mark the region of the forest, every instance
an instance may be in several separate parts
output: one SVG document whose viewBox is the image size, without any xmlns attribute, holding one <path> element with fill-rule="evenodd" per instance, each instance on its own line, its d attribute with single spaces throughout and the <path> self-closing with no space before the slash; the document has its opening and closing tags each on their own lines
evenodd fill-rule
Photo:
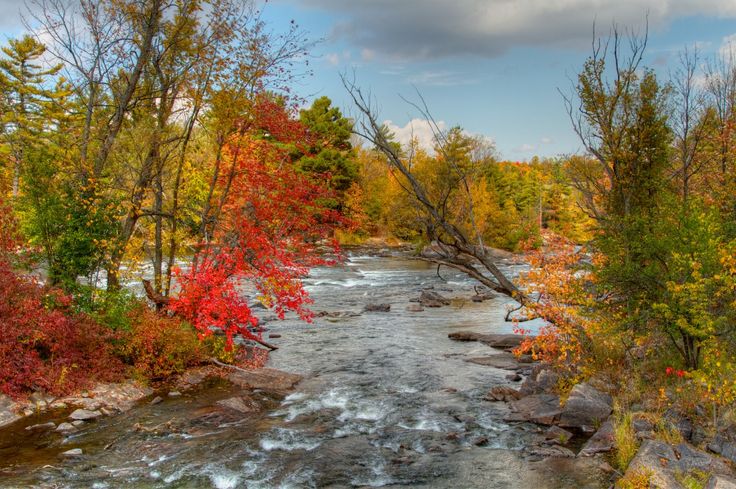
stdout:
<svg viewBox="0 0 736 489">
<path fill-rule="evenodd" d="M 264 365 L 269 348 L 253 310 L 255 300 L 282 318 L 291 314 L 312 321 L 311 300 L 301 281 L 314 266 L 341 265 L 343 248 L 374 242 L 410 245 L 418 253 L 430 244 L 440 250 L 434 262 L 463 271 L 520 302 L 515 327 L 524 334 L 527 319 L 542 318 L 546 325 L 518 349 L 557 368 L 562 395 L 582 379 L 606 379 L 614 394 L 618 447 L 635 444 L 630 413 L 632 406 L 655 414 L 674 406 L 697 417 L 709 431 L 736 421 L 736 66 L 733 55 L 706 60 L 696 49 L 683 50 L 667 78 L 644 64 L 647 37 L 615 28 L 597 42 L 564 97 L 571 125 L 585 150 L 579 154 L 519 162 L 502 160 L 491 141 L 456 127 L 435 130 L 435 148 L 398 144 L 355 79 L 342 80 L 356 107 L 337 108 L 327 96 L 304 101 L 292 93 L 313 43 L 295 22 L 287 32 L 273 33 L 256 6 L 235 0 L 80 1 L 73 13 L 62 0 L 41 0 L 31 20 L 39 32 L 5 42 L 0 59 L 0 392 L 18 399 L 40 390 L 63 395 L 102 380 L 134 378 L 157 382 L 211 360 L 246 367 Z M 531 265 L 514 283 L 502 274 L 486 252 L 489 247 L 515 252 Z M 619 469 L 624 470 L 635 452 L 619 449 Z M 421 101 L 415 108 L 430 115 Z"/>
</svg>

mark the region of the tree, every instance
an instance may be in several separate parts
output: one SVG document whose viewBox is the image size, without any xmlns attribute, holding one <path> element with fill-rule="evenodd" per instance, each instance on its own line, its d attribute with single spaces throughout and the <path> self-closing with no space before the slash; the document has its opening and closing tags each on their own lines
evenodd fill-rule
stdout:
<svg viewBox="0 0 736 489">
<path fill-rule="evenodd" d="M 343 83 L 357 108 L 363 117 L 356 132 L 370 142 L 382 153 L 390 167 L 402 176 L 404 188 L 416 201 L 424 218 L 426 237 L 438 243 L 438 254 L 431 259 L 436 263 L 454 268 L 462 271 L 488 287 L 513 297 L 523 303 L 527 301 L 526 297 L 498 267 L 490 257 L 483 242 L 482 236 L 477 229 L 473 200 L 469 190 L 470 186 L 466 170 L 453 154 L 444 152 L 447 148 L 447 141 L 441 134 L 436 124 L 433 125 L 439 148 L 447 159 L 448 168 L 459 187 L 457 190 L 464 201 L 473 234 L 468 234 L 461 229 L 460 223 L 452 221 L 446 213 L 446 201 L 434 199 L 426 186 L 421 183 L 411 168 L 411 153 L 408 158 L 403 158 L 395 144 L 387 138 L 387 133 L 383 125 L 379 123 L 376 113 L 369 100 L 355 83 L 343 77 Z M 425 114 L 430 121 L 432 120 L 425 107 Z M 477 269 L 478 263 L 483 269 Z M 484 271 L 491 275 L 485 275 Z"/>
<path fill-rule="evenodd" d="M 64 96 L 63 87 L 59 87 L 55 90 L 48 87 L 61 68 L 60 63 L 47 69 L 42 66 L 42 59 L 46 51 L 45 46 L 27 35 L 18 40 L 10 40 L 7 47 L 1 48 L 5 58 L 0 61 L 1 84 L 4 110 L 0 122 L 4 141 L 9 148 L 13 159 L 12 182 L 12 196 L 18 197 L 21 177 L 28 151 L 43 140 L 43 132 L 49 129 L 49 124 L 60 109 L 56 104 Z"/>
<path fill-rule="evenodd" d="M 352 133 L 352 122 L 342 116 L 339 108 L 332 106 L 329 98 L 324 96 L 315 100 L 310 108 L 300 110 L 299 119 L 306 128 L 312 143 L 307 149 L 309 155 L 298 152 L 294 155 L 297 165 L 303 171 L 314 175 L 327 174 L 330 178 L 330 185 L 337 193 L 337 201 L 332 205 L 336 208 L 342 208 L 344 204 L 344 194 L 350 187 L 357 177 L 357 169 L 354 161 L 355 155 L 350 140 Z"/>
<path fill-rule="evenodd" d="M 306 307 L 310 300 L 300 281 L 312 266 L 333 263 L 321 253 L 321 247 L 327 245 L 333 253 L 338 251 L 336 243 L 328 240 L 335 228 L 343 222 L 340 215 L 324 204 L 332 195 L 325 182 L 317 182 L 283 163 L 288 160 L 288 145 L 299 143 L 304 136 L 304 128 L 290 117 L 287 107 L 266 98 L 261 101 L 253 115 L 258 117 L 236 135 L 229 138 L 223 150 L 223 162 L 235 170 L 217 181 L 217 193 L 221 196 L 216 217 L 202 243 L 190 269 L 177 271 L 177 276 L 181 289 L 177 297 L 169 302 L 171 310 L 190 321 L 204 338 L 218 328 L 226 333 L 229 347 L 236 335 L 263 343 L 257 318 L 253 315 L 242 288 L 246 283 L 256 287 L 260 301 L 283 318 L 287 311 L 294 311 L 301 319 L 310 320 L 312 315 Z"/>
</svg>

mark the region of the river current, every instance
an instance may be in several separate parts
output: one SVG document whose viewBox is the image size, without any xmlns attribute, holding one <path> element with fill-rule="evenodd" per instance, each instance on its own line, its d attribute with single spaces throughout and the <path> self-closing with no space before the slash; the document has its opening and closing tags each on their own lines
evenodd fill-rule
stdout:
<svg viewBox="0 0 736 489">
<path fill-rule="evenodd" d="M 264 313 L 270 333 L 281 334 L 267 366 L 305 376 L 294 392 L 275 404 L 269 414 L 255 419 L 205 420 L 186 430 L 142 431 L 139 426 L 173 425 L 204 413 L 214 401 L 230 396 L 229 387 L 217 382 L 202 390 L 153 405 L 145 403 L 124 414 L 107 418 L 60 443 L 54 434 L 10 450 L 0 480 L 2 487 L 187 488 L 417 487 L 436 488 L 527 488 L 608 487 L 598 471 L 571 460 L 532 461 L 522 451 L 539 429 L 529 424 L 504 423 L 507 406 L 482 399 L 493 385 L 512 385 L 507 371 L 467 362 L 467 358 L 490 355 L 495 352 L 483 344 L 452 342 L 447 336 L 458 329 L 502 334 L 512 331 L 512 324 L 503 320 L 509 300 L 501 296 L 479 303 L 471 302 L 475 284 L 463 275 L 422 262 L 399 256 L 352 256 L 340 267 L 315 269 L 305 282 L 314 301 L 313 310 L 331 312 L 308 325 L 293 319 L 277 322 Z M 427 287 L 452 299 L 451 305 L 412 313 L 406 307 Z M 58 451 L 83 446 L 85 458 L 59 462 Z M 390 312 L 361 312 L 368 303 L 390 303 Z M 516 266 L 508 262 L 504 268 L 512 274 Z"/>
</svg>

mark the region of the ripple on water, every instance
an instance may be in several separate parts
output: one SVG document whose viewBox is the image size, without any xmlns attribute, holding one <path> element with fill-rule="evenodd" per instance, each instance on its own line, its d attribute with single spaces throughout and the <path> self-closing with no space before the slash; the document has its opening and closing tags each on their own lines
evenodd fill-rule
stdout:
<svg viewBox="0 0 736 489">
<path fill-rule="evenodd" d="M 309 437 L 299 431 L 283 428 L 275 428 L 270 432 L 263 436 L 260 441 L 260 446 L 263 450 L 270 451 L 281 450 L 286 451 L 303 450 L 312 451 L 320 445 L 320 441 Z"/>
</svg>

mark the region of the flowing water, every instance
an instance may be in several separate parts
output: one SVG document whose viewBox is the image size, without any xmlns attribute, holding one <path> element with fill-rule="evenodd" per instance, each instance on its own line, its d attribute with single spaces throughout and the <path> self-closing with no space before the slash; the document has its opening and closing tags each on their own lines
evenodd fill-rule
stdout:
<svg viewBox="0 0 736 489">
<path fill-rule="evenodd" d="M 451 331 L 511 332 L 512 325 L 503 321 L 507 299 L 499 297 L 478 304 L 470 301 L 474 284 L 460 275 L 443 269 L 439 278 L 435 266 L 401 257 L 352 256 L 341 268 L 315 270 L 305 282 L 315 302 L 314 309 L 340 314 L 319 318 L 311 326 L 292 320 L 267 322 L 270 333 L 281 334 L 268 366 L 305 376 L 297 389 L 283 400 L 265 399 L 273 407 L 265 416 L 219 416 L 212 408 L 215 401 L 232 396 L 233 386 L 216 380 L 198 391 L 154 405 L 145 403 L 124 414 L 99 421 L 75 435 L 64 439 L 57 434 L 29 435 L 20 430 L 0 435 L 7 438 L 0 443 L 0 484 L 4 487 L 263 488 L 342 487 L 525 488 L 608 487 L 600 473 L 584 463 L 568 460 L 534 462 L 524 457 L 522 449 L 535 435 L 533 425 L 504 423 L 506 405 L 482 400 L 492 385 L 508 384 L 505 371 L 464 361 L 468 358 L 492 354 L 492 350 L 479 343 L 457 343 L 446 338 Z M 406 311 L 411 299 L 428 287 L 454 299 L 450 306 L 418 312 Z M 391 312 L 357 314 L 369 303 L 391 303 Z M 58 453 L 79 446 L 86 456 L 61 462 Z"/>
</svg>

